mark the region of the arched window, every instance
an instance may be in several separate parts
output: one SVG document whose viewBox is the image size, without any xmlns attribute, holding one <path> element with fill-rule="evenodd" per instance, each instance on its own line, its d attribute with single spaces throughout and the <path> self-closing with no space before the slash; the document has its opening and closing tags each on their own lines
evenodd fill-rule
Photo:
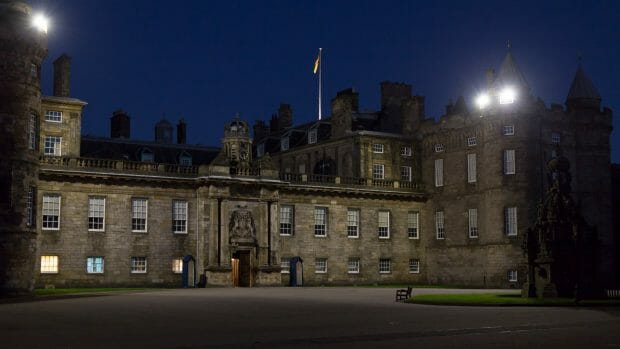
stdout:
<svg viewBox="0 0 620 349">
<path fill-rule="evenodd" d="M 154 160 L 154 155 L 152 151 L 150 149 L 146 148 L 141 151 L 141 156 L 140 160 L 143 162 L 153 162 Z"/>
</svg>

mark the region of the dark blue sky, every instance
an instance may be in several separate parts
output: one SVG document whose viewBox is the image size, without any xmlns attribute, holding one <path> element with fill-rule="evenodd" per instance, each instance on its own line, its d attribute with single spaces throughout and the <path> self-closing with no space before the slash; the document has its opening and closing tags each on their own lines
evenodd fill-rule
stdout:
<svg viewBox="0 0 620 349">
<path fill-rule="evenodd" d="M 164 115 L 173 123 L 183 116 L 189 125 L 188 142 L 219 146 L 224 123 L 238 113 L 246 120 L 268 119 L 282 101 L 292 104 L 295 124 L 316 118 L 316 78 L 310 70 L 319 47 L 323 47 L 323 87 L 324 113 L 328 114 L 329 100 L 340 90 L 353 86 L 360 94 L 360 108 L 375 110 L 379 108 L 379 83 L 385 79 L 413 84 L 414 93 L 427 96 L 427 116 L 438 118 L 449 100 L 463 94 L 471 105 L 476 90 L 483 87 L 485 68 L 497 68 L 506 52 L 506 41 L 511 41 L 513 55 L 526 77 L 534 95 L 541 97 L 547 104 L 564 102 L 577 66 L 577 55 L 582 54 L 584 68 L 599 89 L 604 105 L 615 110 L 614 125 L 620 125 L 620 1 L 453 1 L 260 1 L 56 0 L 31 0 L 32 7 L 43 9 L 52 19 L 49 35 L 49 55 L 44 71 L 44 93 L 51 94 L 51 61 L 65 51 L 72 56 L 72 96 L 88 101 L 83 121 L 83 133 L 108 136 L 110 114 L 120 107 L 132 116 L 132 138 L 153 140 L 153 125 Z M 620 163 L 620 138 L 616 129 L 612 135 L 612 160 Z"/>
</svg>

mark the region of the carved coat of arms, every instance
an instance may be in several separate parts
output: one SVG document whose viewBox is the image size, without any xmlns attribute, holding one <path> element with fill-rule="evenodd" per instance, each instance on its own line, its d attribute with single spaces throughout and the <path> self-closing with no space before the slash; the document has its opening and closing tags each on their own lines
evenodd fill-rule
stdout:
<svg viewBox="0 0 620 349">
<path fill-rule="evenodd" d="M 255 229 L 254 220 L 251 212 L 245 207 L 236 206 L 239 208 L 232 212 L 230 221 L 229 225 L 230 239 L 255 239 Z"/>
</svg>

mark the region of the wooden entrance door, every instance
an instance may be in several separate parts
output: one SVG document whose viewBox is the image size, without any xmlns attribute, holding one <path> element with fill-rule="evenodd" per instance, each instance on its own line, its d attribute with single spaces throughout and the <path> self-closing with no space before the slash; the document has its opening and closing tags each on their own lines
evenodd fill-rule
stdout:
<svg viewBox="0 0 620 349">
<path fill-rule="evenodd" d="M 241 287 L 251 287 L 252 282 L 251 273 L 251 264 L 250 251 L 239 251 L 239 275 L 238 273 L 239 285 Z"/>
<path fill-rule="evenodd" d="M 232 277 L 233 287 L 238 287 L 239 285 L 239 259 L 237 258 L 232 258 L 231 262 L 232 266 Z"/>
</svg>

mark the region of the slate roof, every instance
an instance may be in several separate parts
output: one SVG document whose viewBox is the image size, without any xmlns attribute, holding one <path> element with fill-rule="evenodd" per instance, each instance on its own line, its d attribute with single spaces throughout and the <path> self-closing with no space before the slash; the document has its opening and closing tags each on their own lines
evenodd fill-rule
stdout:
<svg viewBox="0 0 620 349">
<path fill-rule="evenodd" d="M 587 76 L 582 68 L 581 63 L 579 65 L 574 78 L 567 97 L 567 100 L 576 99 L 588 99 L 601 100 L 600 94 L 591 79 Z"/>
<path fill-rule="evenodd" d="M 509 51 L 503 61 L 498 72 L 495 80 L 494 85 L 497 89 L 503 86 L 511 86 L 520 87 L 526 90 L 529 90 L 529 86 L 524 76 L 518 67 L 510 51 Z"/>
</svg>

